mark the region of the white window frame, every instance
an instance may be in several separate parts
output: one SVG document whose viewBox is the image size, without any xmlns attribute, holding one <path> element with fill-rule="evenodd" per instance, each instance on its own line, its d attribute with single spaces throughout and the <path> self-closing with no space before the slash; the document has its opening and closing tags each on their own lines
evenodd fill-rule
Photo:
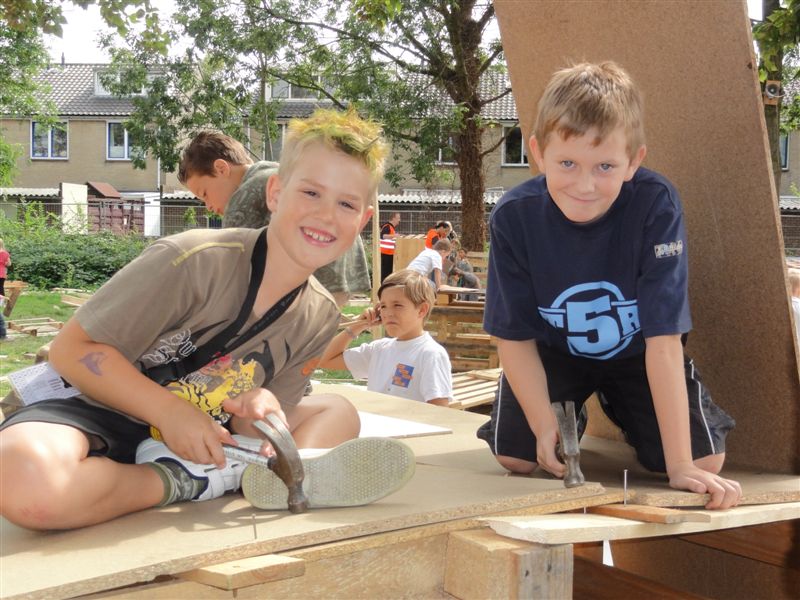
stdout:
<svg viewBox="0 0 800 600">
<path fill-rule="evenodd" d="M 779 151 L 782 171 L 789 171 L 789 147 L 790 147 L 788 134 L 781 134 L 779 138 Z"/>
<path fill-rule="evenodd" d="M 510 126 L 503 126 L 503 133 L 504 139 L 502 144 L 501 159 L 501 167 L 529 167 L 529 159 L 527 155 L 527 146 L 526 141 L 519 126 L 512 127 Z M 508 131 L 515 129 L 520 129 L 520 141 L 522 162 L 508 162 L 506 156 L 506 146 L 509 140 L 508 137 Z"/>
<path fill-rule="evenodd" d="M 106 161 L 132 161 L 131 152 L 132 148 L 129 139 L 129 134 L 122 121 L 111 120 L 113 121 L 106 121 Z M 110 135 L 111 125 L 119 125 L 123 126 L 124 136 L 124 157 L 111 157 L 110 152 L 111 144 Z"/>
<path fill-rule="evenodd" d="M 293 93 L 295 89 L 301 90 L 305 93 L 311 93 L 314 91 L 287 82 L 278 78 L 276 81 L 269 86 L 269 97 L 272 99 L 276 99 L 285 101 L 306 102 L 314 102 L 324 99 L 324 96 L 318 92 L 311 96 L 296 97 Z M 287 87 L 287 96 L 278 96 L 274 95 L 275 87 L 280 84 Z M 319 74 L 316 78 L 317 83 L 322 83 L 322 78 Z"/>
<path fill-rule="evenodd" d="M 69 159 L 69 121 L 67 120 L 57 122 L 61 125 L 64 125 L 63 129 L 66 136 L 66 156 L 52 156 L 53 150 L 53 136 L 56 129 L 55 127 L 49 127 L 47 139 L 48 140 L 47 155 L 45 156 L 38 156 L 34 154 L 34 129 L 40 123 L 34 120 L 30 120 L 30 160 L 60 160 L 65 161 Z"/>
<path fill-rule="evenodd" d="M 455 160 L 447 161 L 443 159 L 443 152 L 449 149 L 453 156 L 455 156 L 456 152 L 455 142 L 454 137 L 451 135 L 447 137 L 446 144 L 442 146 L 437 149 L 436 154 L 434 161 L 436 165 L 447 166 L 454 166 L 457 164 Z"/>
</svg>

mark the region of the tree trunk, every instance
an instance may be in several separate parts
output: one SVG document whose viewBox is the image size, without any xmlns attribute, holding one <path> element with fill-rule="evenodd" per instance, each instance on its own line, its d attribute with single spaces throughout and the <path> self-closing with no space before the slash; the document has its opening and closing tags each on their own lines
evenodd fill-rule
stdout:
<svg viewBox="0 0 800 600">
<path fill-rule="evenodd" d="M 460 149 L 458 161 L 461 188 L 462 208 L 461 206 L 462 218 L 461 245 L 468 251 L 484 251 L 486 236 L 484 217 L 484 195 L 485 179 L 483 167 L 483 158 L 481 154 L 482 144 L 481 130 L 476 118 L 467 118 L 464 128 L 460 135 Z"/>
</svg>

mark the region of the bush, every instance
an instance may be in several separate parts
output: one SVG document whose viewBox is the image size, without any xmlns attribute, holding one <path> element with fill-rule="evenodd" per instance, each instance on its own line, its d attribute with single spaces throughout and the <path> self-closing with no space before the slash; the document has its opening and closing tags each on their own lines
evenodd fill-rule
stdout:
<svg viewBox="0 0 800 600">
<path fill-rule="evenodd" d="M 84 288 L 95 288 L 101 285 L 126 264 L 141 253 L 149 242 L 143 236 L 133 234 L 119 235 L 106 232 L 87 234 L 64 233 L 58 216 L 45 213 L 40 204 L 34 203 L 23 207 L 20 220 L 11 220 L 0 214 L 0 234 L 12 258 L 12 265 L 9 269 L 8 279 L 21 280 L 36 288 L 49 290 L 53 287 Z"/>
</svg>

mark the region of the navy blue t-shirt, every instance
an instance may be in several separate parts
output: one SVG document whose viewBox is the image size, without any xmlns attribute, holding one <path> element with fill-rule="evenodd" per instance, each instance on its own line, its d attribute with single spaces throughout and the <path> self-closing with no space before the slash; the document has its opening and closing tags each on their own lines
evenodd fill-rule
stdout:
<svg viewBox="0 0 800 600">
<path fill-rule="evenodd" d="M 538 176 L 510 190 L 499 201 L 490 218 L 491 243 L 484 324 L 486 332 L 503 339 L 514 340 L 535 339 L 576 356 L 602 360 L 624 358 L 645 352 L 644 338 L 688 332 L 691 328 L 688 295 L 687 243 L 681 203 L 676 190 L 663 176 L 640 167 L 630 182 L 624 182 L 619 195 L 605 215 L 590 223 L 581 224 L 569 221 L 554 203 L 547 190 L 545 176 Z"/>
</svg>

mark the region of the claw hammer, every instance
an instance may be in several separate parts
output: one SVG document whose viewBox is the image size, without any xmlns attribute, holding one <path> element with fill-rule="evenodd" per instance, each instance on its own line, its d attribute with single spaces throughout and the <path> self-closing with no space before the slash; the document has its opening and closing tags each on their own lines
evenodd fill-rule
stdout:
<svg viewBox="0 0 800 600">
<path fill-rule="evenodd" d="M 288 489 L 288 510 L 293 513 L 300 513 L 308 511 L 308 500 L 302 486 L 304 477 L 304 469 L 296 446 L 291 434 L 281 420 L 275 414 L 268 414 L 264 421 L 254 421 L 254 425 L 270 442 L 276 455 L 268 458 L 255 451 L 231 445 L 223 444 L 223 450 L 227 457 L 268 468 L 272 471 L 281 479 Z"/>
<path fill-rule="evenodd" d="M 569 488 L 583 485 L 585 480 L 580 468 L 580 454 L 574 401 L 565 402 L 555 402 L 551 404 L 558 423 L 560 435 L 560 442 L 557 450 L 566 467 L 566 472 L 563 480 L 565 487 Z"/>
</svg>

